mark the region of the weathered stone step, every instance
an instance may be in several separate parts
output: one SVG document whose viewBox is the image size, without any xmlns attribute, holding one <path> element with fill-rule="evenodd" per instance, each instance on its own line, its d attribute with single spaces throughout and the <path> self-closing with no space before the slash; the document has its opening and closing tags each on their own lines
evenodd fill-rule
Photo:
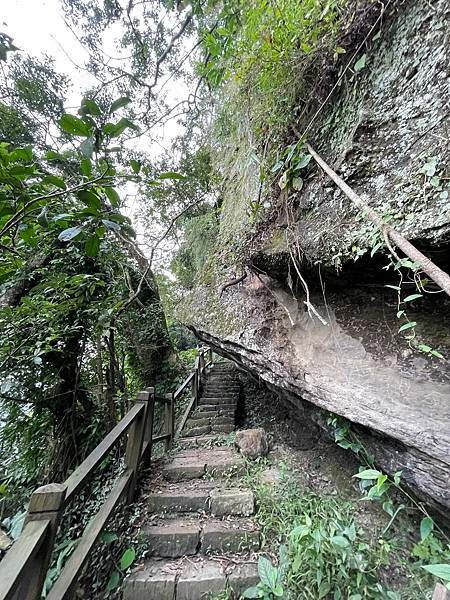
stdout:
<svg viewBox="0 0 450 600">
<path fill-rule="evenodd" d="M 199 553 L 203 554 L 221 552 L 239 552 L 259 549 L 260 541 L 259 531 L 254 523 L 248 519 L 240 518 L 222 520 L 212 517 L 204 521 L 197 519 L 181 519 L 163 520 L 159 523 L 146 526 L 141 530 L 140 537 L 149 555 L 167 558 L 176 558 L 184 556 L 191 556 Z"/>
<path fill-rule="evenodd" d="M 223 404 L 227 406 L 232 406 L 236 408 L 237 400 L 231 397 L 215 397 L 207 395 L 208 396 L 202 396 L 198 404 L 202 406 L 205 405 L 211 406 L 215 405 L 215 406 Z"/>
<path fill-rule="evenodd" d="M 166 479 L 174 481 L 181 481 L 187 479 L 201 478 L 203 475 L 208 474 L 215 476 L 219 476 L 229 472 L 233 474 L 241 473 L 245 467 L 245 462 L 243 458 L 231 450 L 218 448 L 209 450 L 197 449 L 187 450 L 182 453 L 178 453 L 170 463 L 163 468 L 163 474 Z"/>
<path fill-rule="evenodd" d="M 210 431 L 213 433 L 218 433 L 229 434 L 233 431 L 234 431 L 235 426 L 233 422 L 232 424 L 225 424 L 211 425 Z"/>
<path fill-rule="evenodd" d="M 194 513 L 198 512 L 212 514 L 219 517 L 226 516 L 243 516 L 248 517 L 254 513 L 254 497 L 251 490 L 245 490 L 229 488 L 222 489 L 203 484 L 200 488 L 186 489 L 184 485 L 182 489 L 175 489 L 171 487 L 161 490 L 157 493 L 151 493 L 147 499 L 148 506 L 152 513 L 167 514 L 190 512 Z"/>
<path fill-rule="evenodd" d="M 216 418 L 220 416 L 220 412 L 216 406 L 216 410 L 204 411 L 194 412 L 190 414 L 189 420 L 194 420 L 199 421 L 205 418 Z"/>
<path fill-rule="evenodd" d="M 124 580 L 123 586 L 123 600 L 204 600 L 212 594 L 219 594 L 229 587 L 238 596 L 247 588 L 255 585 L 259 580 L 256 563 L 252 563 L 236 565 L 230 561 L 227 565 L 226 555 L 222 564 L 210 559 L 193 559 L 186 561 L 182 559 L 177 561 L 163 560 L 151 560 L 147 562 L 144 568 L 133 573 Z"/>
<path fill-rule="evenodd" d="M 236 409 L 236 403 L 229 403 L 227 404 L 200 404 L 195 410 L 201 413 L 201 412 L 206 411 L 204 412 L 209 412 L 214 410 L 219 411 L 220 414 L 235 413 Z"/>
<path fill-rule="evenodd" d="M 182 437 L 189 437 L 206 435 L 211 432 L 211 425 L 208 423 L 207 425 L 197 426 L 193 425 L 195 426 L 190 427 L 187 425 L 185 429 L 184 429 L 182 433 Z"/>
</svg>

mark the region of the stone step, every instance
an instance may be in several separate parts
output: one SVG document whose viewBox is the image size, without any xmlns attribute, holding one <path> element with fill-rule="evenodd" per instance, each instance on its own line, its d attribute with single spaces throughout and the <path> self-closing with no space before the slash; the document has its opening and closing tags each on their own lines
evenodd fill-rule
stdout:
<svg viewBox="0 0 450 600">
<path fill-rule="evenodd" d="M 213 433 L 218 433 L 229 434 L 234 431 L 235 426 L 233 422 L 232 424 L 225 424 L 211 425 L 211 427 L 210 431 Z"/>
<path fill-rule="evenodd" d="M 204 405 L 213 406 L 221 405 L 222 404 L 228 407 L 228 406 L 236 407 L 238 401 L 230 397 L 225 397 L 227 398 L 222 397 L 202 396 L 199 402 L 199 405 L 204 406 Z"/>
<path fill-rule="evenodd" d="M 211 426 L 210 424 L 199 426 L 195 426 L 195 423 L 192 427 L 188 427 L 188 426 L 184 429 L 182 433 L 182 437 L 192 437 L 206 435 L 211 432 Z"/>
<path fill-rule="evenodd" d="M 197 520 L 188 520 L 176 519 L 166 521 L 161 524 L 153 525 L 149 525 L 143 528 L 140 533 L 140 540 L 145 546 L 148 555 L 169 558 L 175 558 L 194 555 L 198 552 L 200 544 L 200 522 Z"/>
<path fill-rule="evenodd" d="M 165 466 L 162 471 L 165 478 L 172 481 L 179 481 L 200 478 L 207 474 L 216 477 L 226 474 L 235 475 L 242 473 L 245 469 L 245 461 L 242 457 L 232 450 L 226 448 L 202 449 L 198 449 L 186 450 L 181 453 L 177 453 L 172 461 Z"/>
<path fill-rule="evenodd" d="M 199 421 L 205 418 L 217 418 L 221 416 L 220 412 L 216 406 L 216 410 L 205 411 L 201 411 L 197 412 L 197 410 L 190 414 L 189 420 L 194 420 Z"/>
<path fill-rule="evenodd" d="M 199 413 L 205 412 L 218 411 L 220 414 L 233 413 L 233 415 L 236 410 L 236 403 L 226 403 L 228 404 L 212 405 L 205 404 L 197 406 L 196 410 Z"/>
<path fill-rule="evenodd" d="M 147 503 L 150 511 L 161 515 L 187 512 L 212 514 L 219 517 L 228 516 L 243 516 L 248 517 L 254 513 L 254 497 L 251 490 L 243 490 L 236 488 L 217 488 L 207 484 L 203 484 L 198 488 L 186 489 L 184 485 L 182 489 L 173 489 L 173 485 L 156 493 L 151 493 L 147 498 Z"/>
<path fill-rule="evenodd" d="M 141 529 L 140 540 L 144 545 L 149 556 L 168 558 L 178 558 L 184 556 L 190 556 L 200 553 L 204 554 L 222 552 L 231 552 L 236 553 L 246 551 L 255 551 L 259 549 L 260 543 L 260 533 L 256 526 L 251 520 L 243 518 L 235 518 L 223 520 L 213 517 L 204 520 L 198 519 L 187 519 L 181 518 L 161 520 L 155 524 L 151 524 Z"/>
<path fill-rule="evenodd" d="M 226 555 L 222 564 L 208 558 L 172 561 L 168 560 L 153 560 L 147 561 L 143 569 L 137 571 L 126 577 L 122 585 L 123 593 L 123 600 L 204 600 L 213 594 L 219 594 L 227 588 L 231 589 L 237 597 L 249 587 L 256 585 L 259 580 L 256 562 L 236 565 L 230 561 L 227 565 Z"/>
</svg>

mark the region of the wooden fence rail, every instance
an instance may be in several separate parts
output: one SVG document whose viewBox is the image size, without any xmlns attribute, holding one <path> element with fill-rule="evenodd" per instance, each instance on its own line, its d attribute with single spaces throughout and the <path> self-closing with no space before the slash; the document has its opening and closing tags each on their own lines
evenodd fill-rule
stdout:
<svg viewBox="0 0 450 600">
<path fill-rule="evenodd" d="M 196 360 L 195 368 L 176 391 L 163 397 L 155 396 L 154 388 L 149 388 L 137 394 L 136 402 L 123 418 L 70 476 L 63 484 L 53 483 L 39 488 L 32 494 L 22 533 L 0 563 L 0 600 L 39 600 L 51 560 L 58 528 L 65 508 L 76 498 L 94 476 L 97 468 L 116 445 L 126 434 L 125 470 L 117 480 L 103 504 L 88 525 L 47 596 L 47 600 L 71 600 L 74 596 L 78 580 L 96 542 L 120 502 L 131 503 L 134 498 L 140 466 L 148 466 L 151 459 L 152 445 L 163 440 L 167 451 L 180 434 L 190 413 L 197 404 L 200 385 L 206 370 L 213 362 L 212 349 L 202 348 Z M 155 402 L 162 402 L 164 406 L 164 433 L 153 437 L 153 430 Z M 177 429 L 175 429 L 176 402 L 189 390 L 191 390 L 191 397 Z"/>
</svg>

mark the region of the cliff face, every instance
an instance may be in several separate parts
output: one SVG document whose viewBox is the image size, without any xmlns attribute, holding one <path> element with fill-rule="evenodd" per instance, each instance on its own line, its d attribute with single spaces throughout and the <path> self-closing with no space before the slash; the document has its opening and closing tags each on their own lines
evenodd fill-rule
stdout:
<svg viewBox="0 0 450 600">
<path fill-rule="evenodd" d="M 406 340 L 398 334 L 397 295 L 385 284 L 398 285 L 398 275 L 382 268 L 389 262 L 385 253 L 373 252 L 376 230 L 322 174 L 312 170 L 301 192 L 271 200 L 257 234 L 250 235 L 249 203 L 259 192 L 256 167 L 242 158 L 248 150 L 243 141 L 228 159 L 228 175 L 222 209 L 220 241 L 215 259 L 215 283 L 197 287 L 180 309 L 181 319 L 195 330 L 197 336 L 256 375 L 294 404 L 301 414 L 323 423 L 316 406 L 351 420 L 360 438 L 382 468 L 390 472 L 403 470 L 403 479 L 421 496 L 443 511 L 450 506 L 450 411 L 450 335 L 450 302 L 443 294 L 425 294 L 425 299 L 408 304 L 408 318 L 417 322 L 415 340 Z M 450 266 L 450 196 L 444 167 L 448 154 L 448 65 L 450 52 L 445 24 L 448 4 L 442 0 L 432 3 L 424 1 L 398 3 L 366 52 L 366 66 L 358 73 L 349 75 L 326 107 L 309 141 L 359 194 L 394 226 L 447 271 Z M 245 254 L 249 274 L 241 284 L 227 288 L 219 298 L 218 287 L 230 277 L 232 253 Z M 417 350 L 418 343 L 438 349 L 445 359 L 433 358 Z M 413 279 L 402 282 L 402 296 L 416 292 Z M 313 309 L 307 310 L 304 279 Z"/>
</svg>

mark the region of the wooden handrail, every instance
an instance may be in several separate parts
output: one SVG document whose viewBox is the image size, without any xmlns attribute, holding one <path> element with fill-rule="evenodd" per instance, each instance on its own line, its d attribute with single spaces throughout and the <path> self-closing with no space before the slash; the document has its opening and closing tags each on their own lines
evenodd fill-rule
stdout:
<svg viewBox="0 0 450 600">
<path fill-rule="evenodd" d="M 117 506 L 125 497 L 126 503 L 133 500 L 140 463 L 149 464 L 153 443 L 164 441 L 168 450 L 181 431 L 192 409 L 196 405 L 202 377 L 206 369 L 212 362 L 212 350 L 201 349 L 195 363 L 195 368 L 175 392 L 162 397 L 154 395 L 154 388 L 149 388 L 137 394 L 136 402 L 121 420 L 66 480 L 64 484 L 51 484 L 39 488 L 32 495 L 23 531 L 0 564 L 0 600 L 39 600 L 46 572 L 49 566 L 59 524 L 64 508 L 72 501 L 94 476 L 97 467 L 124 435 L 128 433 L 128 438 L 125 458 L 126 470 L 113 487 L 103 504 L 87 527 L 48 595 L 48 600 L 69 600 L 73 598 L 78 580 L 94 546 Z M 154 401 L 164 402 L 165 430 L 161 435 L 153 436 Z M 175 401 L 184 394 L 190 384 L 192 397 L 175 433 Z M 204 360 L 208 352 L 209 360 Z"/>
<path fill-rule="evenodd" d="M 21 593 L 18 588 L 40 549 L 47 535 L 50 525 L 50 520 L 42 520 L 38 521 L 30 521 L 25 527 L 20 537 L 21 543 L 14 544 L 3 559 L 1 563 L 0 592 L 0 600 L 8 600 L 17 592 Z"/>
<path fill-rule="evenodd" d="M 119 479 L 111 491 L 106 500 L 94 518 L 87 527 L 75 550 L 69 558 L 58 578 L 47 596 L 47 600 L 66 600 L 73 596 L 77 582 L 91 551 L 116 507 L 126 492 L 133 476 L 133 471 L 129 468 Z"/>
<path fill-rule="evenodd" d="M 80 490 L 87 484 L 95 469 L 121 437 L 130 427 L 136 418 L 144 409 L 143 404 L 135 404 L 127 413 L 124 417 L 107 435 L 104 439 L 88 456 L 74 472 L 69 477 L 66 481 L 67 489 L 65 504 L 66 506 Z"/>
</svg>

